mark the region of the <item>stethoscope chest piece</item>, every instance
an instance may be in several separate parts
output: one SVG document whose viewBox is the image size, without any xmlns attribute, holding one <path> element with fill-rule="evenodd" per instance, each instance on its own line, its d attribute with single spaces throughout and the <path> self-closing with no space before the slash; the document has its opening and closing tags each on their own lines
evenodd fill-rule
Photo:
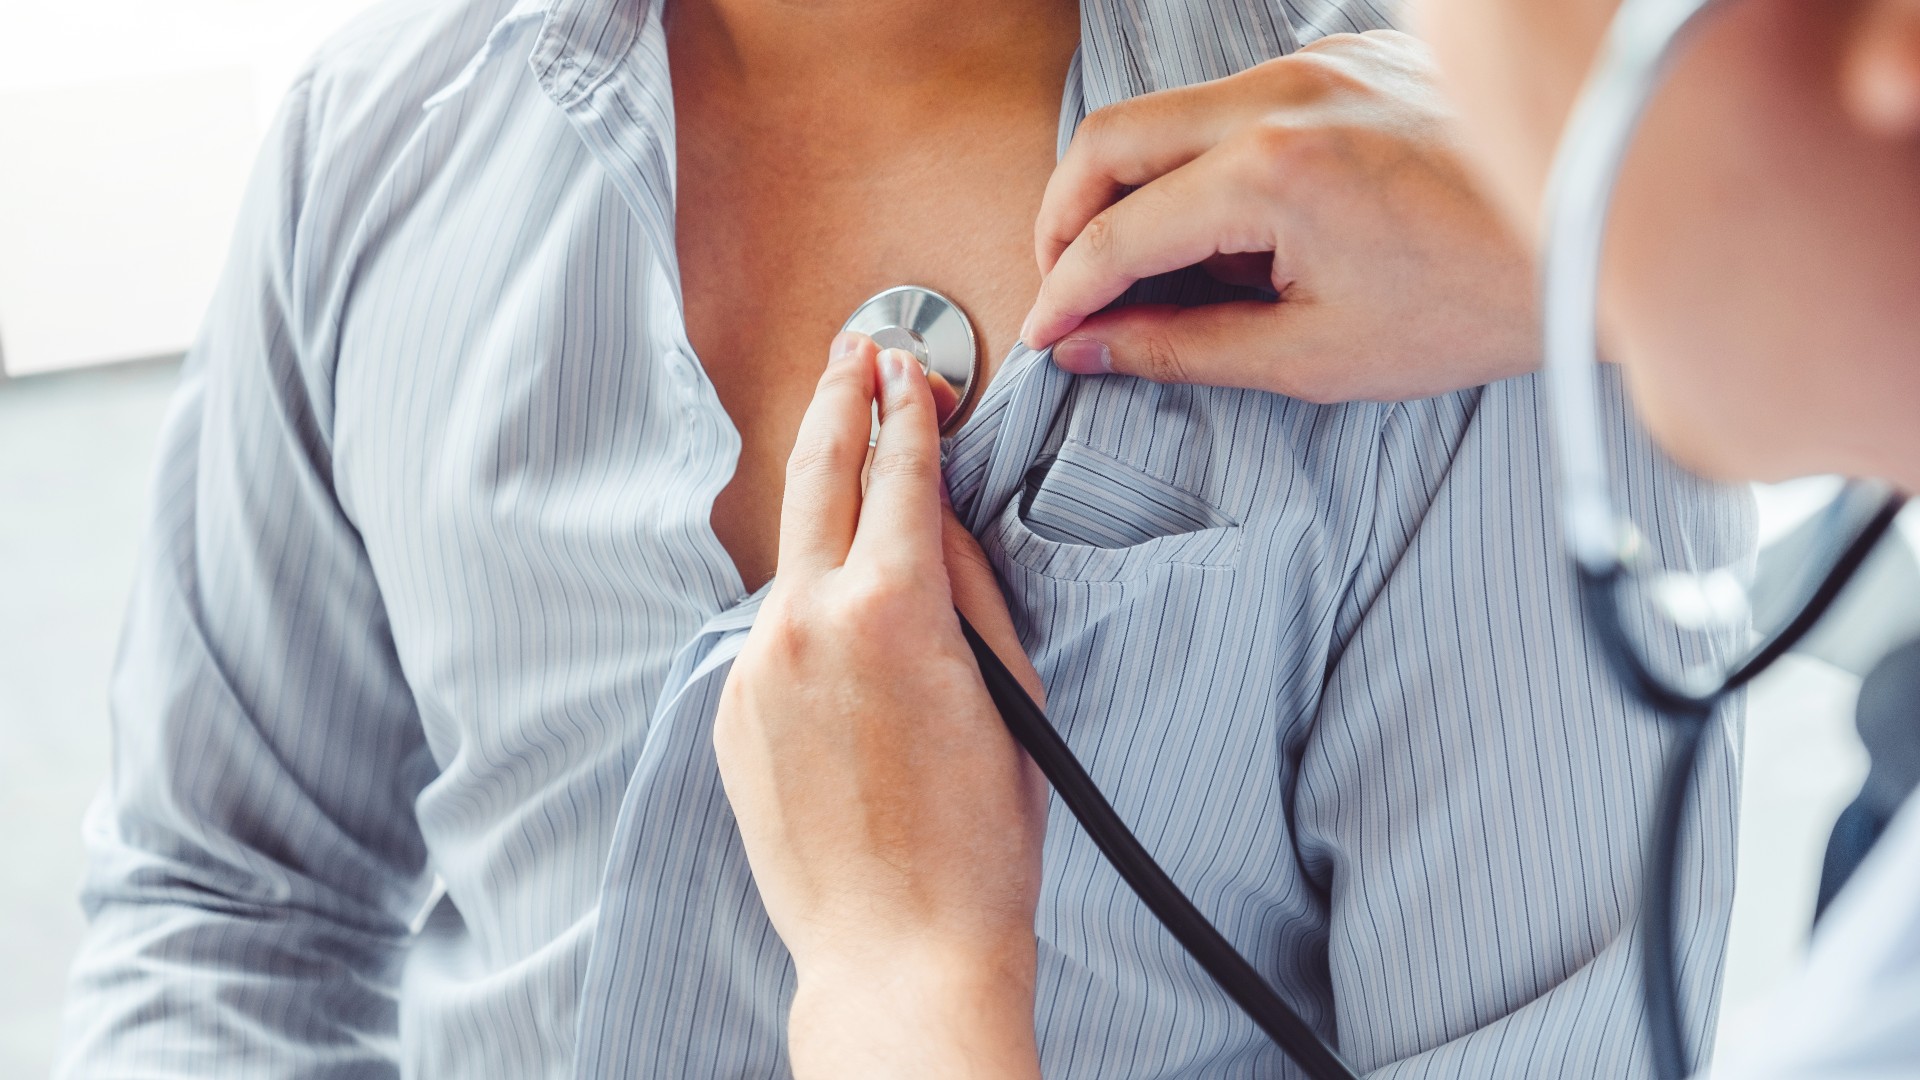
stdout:
<svg viewBox="0 0 1920 1080">
<path fill-rule="evenodd" d="M 913 354 L 928 373 L 940 375 L 957 393 L 959 404 L 947 422 L 951 428 L 964 414 L 975 389 L 979 367 L 978 344 L 970 321 L 960 307 L 939 292 L 916 286 L 899 286 L 882 291 L 860 304 L 841 329 L 867 334 L 882 348 L 898 348 Z"/>
</svg>

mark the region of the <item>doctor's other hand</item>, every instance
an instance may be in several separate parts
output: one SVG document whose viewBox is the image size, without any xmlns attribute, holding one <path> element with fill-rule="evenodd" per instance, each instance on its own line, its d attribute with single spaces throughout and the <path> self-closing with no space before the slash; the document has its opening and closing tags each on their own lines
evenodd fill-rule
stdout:
<svg viewBox="0 0 1920 1080">
<path fill-rule="evenodd" d="M 1111 371 L 1155 380 L 1258 388 L 1317 402 L 1406 399 L 1434 395 L 1532 371 L 1539 355 L 1534 276 L 1528 252 L 1507 230 L 1469 178 L 1450 109 L 1435 86 L 1435 68 L 1424 43 L 1395 31 L 1332 36 L 1227 78 L 1136 98 L 1095 112 L 1082 124 L 1048 185 L 1036 226 L 1036 253 L 1045 282 L 1020 336 L 1034 349 L 1052 345 L 1057 365 L 1082 375 Z M 1226 282 L 1272 289 L 1279 302 L 1254 300 L 1186 308 L 1146 304 L 1101 313 L 1136 280 L 1198 263 Z"/>
<path fill-rule="evenodd" d="M 765 908 L 795 961 L 799 981 L 788 1028 L 795 1077 L 1039 1077 L 1033 1029 L 1034 929 L 1047 799 L 1044 779 L 1005 729 L 960 630 L 956 604 L 1038 701 L 1043 688 L 1019 644 L 990 563 L 944 504 L 935 399 L 911 355 L 843 333 L 796 437 L 782 510 L 777 575 L 724 688 L 713 737 L 721 774 Z M 868 464 L 871 405 L 878 396 L 882 425 Z"/>
</svg>

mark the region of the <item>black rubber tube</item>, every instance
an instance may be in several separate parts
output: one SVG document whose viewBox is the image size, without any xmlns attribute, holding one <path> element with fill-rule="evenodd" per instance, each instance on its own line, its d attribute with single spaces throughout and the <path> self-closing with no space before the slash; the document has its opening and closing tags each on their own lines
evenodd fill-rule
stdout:
<svg viewBox="0 0 1920 1080">
<path fill-rule="evenodd" d="M 1691 778 L 1708 721 L 1678 726 L 1679 740 L 1669 756 L 1660 789 L 1643 898 L 1642 986 L 1657 1076 L 1678 1080 L 1691 1074 L 1691 1057 L 1683 1027 L 1677 944 L 1675 940 L 1679 830 L 1691 788 Z"/>
<path fill-rule="evenodd" d="M 1847 547 L 1808 599 L 1801 611 L 1727 679 L 1725 690 L 1738 689 L 1766 670 L 1781 656 L 1792 649 L 1824 616 L 1896 521 L 1906 502 L 1905 495 L 1896 494 L 1888 496 Z"/>
<path fill-rule="evenodd" d="M 1703 738 L 1725 696 L 1747 684 L 1795 646 L 1825 615 L 1895 521 L 1906 500 L 1898 494 L 1887 497 L 1845 548 L 1794 618 L 1762 645 L 1718 687 L 1705 692 L 1687 691 L 1666 682 L 1645 664 L 1627 632 L 1618 593 L 1625 572 L 1616 567 L 1599 573 L 1582 570 L 1580 578 L 1589 624 L 1616 674 L 1640 701 L 1662 715 L 1677 732 L 1656 797 L 1654 821 L 1649 835 L 1644 890 L 1641 898 L 1643 1003 L 1656 1076 L 1663 1080 L 1685 1080 L 1693 1071 L 1684 1030 L 1675 929 L 1680 836 L 1695 766 Z"/>
<path fill-rule="evenodd" d="M 1642 987 L 1656 1074 L 1666 1080 L 1683 1080 L 1690 1071 L 1680 1000 L 1679 973 L 1674 937 L 1677 863 L 1681 825 L 1702 738 L 1719 701 L 1767 668 L 1802 638 L 1828 609 L 1892 523 L 1904 500 L 1896 496 L 1887 500 L 1842 555 L 1798 615 L 1712 693 L 1695 694 L 1671 686 L 1642 664 L 1626 633 L 1615 590 L 1620 572 L 1581 575 L 1590 617 L 1617 674 L 1642 701 L 1676 722 L 1679 733 L 1658 788 L 1641 914 L 1643 926 Z M 1199 911 L 1132 834 L 1037 705 L 963 616 L 961 626 L 1002 718 L 1107 860 L 1189 954 L 1288 1056 L 1315 1080 L 1357 1080 L 1355 1073 L 1279 995 Z"/>
<path fill-rule="evenodd" d="M 1156 862 L 1128 828 L 1031 697 L 962 615 L 961 628 L 973 651 L 989 691 L 1011 733 L 1026 750 L 1097 847 L 1160 922 L 1217 983 L 1307 1075 L 1317 1080 L 1357 1080 L 1355 1073 L 1285 1001 L 1205 917 Z"/>
</svg>

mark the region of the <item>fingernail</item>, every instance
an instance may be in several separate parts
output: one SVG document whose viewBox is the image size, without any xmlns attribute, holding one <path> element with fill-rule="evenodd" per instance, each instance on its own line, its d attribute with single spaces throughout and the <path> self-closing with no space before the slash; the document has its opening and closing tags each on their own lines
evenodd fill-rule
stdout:
<svg viewBox="0 0 1920 1080">
<path fill-rule="evenodd" d="M 858 348 L 866 336 L 856 331 L 843 331 L 834 338 L 830 348 L 830 362 L 843 359 L 853 354 Z"/>
<path fill-rule="evenodd" d="M 920 372 L 918 361 L 909 353 L 900 349 L 887 349 L 880 353 L 881 374 L 886 395 L 890 400 L 906 392 L 910 384 L 911 373 Z"/>
<path fill-rule="evenodd" d="M 1055 364 L 1063 370 L 1076 374 L 1104 374 L 1112 372 L 1110 351 L 1105 343 L 1090 338 L 1068 338 L 1054 345 L 1052 353 Z"/>
<path fill-rule="evenodd" d="M 940 504 L 951 511 L 952 503 L 949 488 L 943 474 L 939 479 L 938 490 Z"/>
<path fill-rule="evenodd" d="M 1027 344 L 1031 347 L 1031 342 L 1033 326 L 1037 312 L 1037 308 L 1030 311 L 1023 321 L 1019 336 L 1020 341 Z"/>
</svg>

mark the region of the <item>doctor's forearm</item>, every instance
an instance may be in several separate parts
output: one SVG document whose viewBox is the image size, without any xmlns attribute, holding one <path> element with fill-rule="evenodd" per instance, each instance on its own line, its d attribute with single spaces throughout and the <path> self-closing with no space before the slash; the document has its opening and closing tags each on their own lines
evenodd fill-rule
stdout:
<svg viewBox="0 0 1920 1080">
<path fill-rule="evenodd" d="M 1037 1080 L 1040 1075 L 1034 1031 L 1034 954 L 1030 948 L 999 960 L 971 957 L 904 961 L 883 971 L 853 970 L 826 975 L 802 973 L 789 1021 L 789 1043 L 795 1080 Z"/>
</svg>

